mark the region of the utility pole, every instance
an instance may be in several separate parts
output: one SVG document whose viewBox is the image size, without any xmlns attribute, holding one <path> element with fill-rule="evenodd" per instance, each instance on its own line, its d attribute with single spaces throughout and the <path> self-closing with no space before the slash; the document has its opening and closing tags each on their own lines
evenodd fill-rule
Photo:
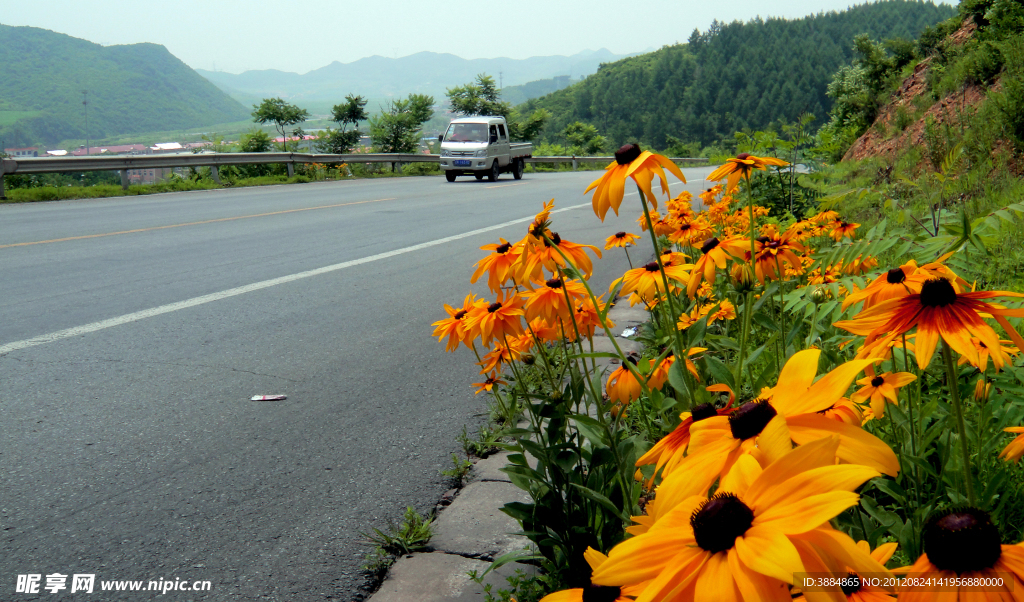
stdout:
<svg viewBox="0 0 1024 602">
<path fill-rule="evenodd" d="M 85 155 L 88 156 L 89 154 L 89 149 L 90 145 L 89 140 L 88 119 L 88 115 L 87 106 L 88 105 L 87 98 L 88 90 L 83 90 L 83 103 L 85 114 L 85 125 L 86 143 L 87 141 Z"/>
</svg>

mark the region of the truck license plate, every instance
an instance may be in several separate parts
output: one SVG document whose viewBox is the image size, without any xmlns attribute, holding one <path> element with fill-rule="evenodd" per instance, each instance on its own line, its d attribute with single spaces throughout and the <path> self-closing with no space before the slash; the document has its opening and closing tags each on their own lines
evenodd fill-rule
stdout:
<svg viewBox="0 0 1024 602">
<path fill-rule="evenodd" d="M 465 166 L 467 167 L 471 165 L 471 161 L 469 160 L 460 160 L 456 159 L 458 160 L 453 160 L 453 165 L 458 166 Z"/>
</svg>

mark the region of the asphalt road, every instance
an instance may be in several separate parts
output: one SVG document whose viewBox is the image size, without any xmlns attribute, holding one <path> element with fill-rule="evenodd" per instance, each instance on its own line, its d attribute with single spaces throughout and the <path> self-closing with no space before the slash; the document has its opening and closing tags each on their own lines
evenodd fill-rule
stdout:
<svg viewBox="0 0 1024 602">
<path fill-rule="evenodd" d="M 142 197 L 0 206 L 0 599 L 151 599 L 155 592 L 70 594 L 70 576 L 60 598 L 44 590 L 37 596 L 15 593 L 18 574 L 50 574 L 96 574 L 96 591 L 102 580 L 210 580 L 211 592 L 165 594 L 179 600 L 353 600 L 360 596 L 362 558 L 368 549 L 358 534 L 398 519 L 406 506 L 429 509 L 449 485 L 438 471 L 449 466 L 461 427 L 482 422 L 487 400 L 472 393 L 478 374 L 471 351 L 449 353 L 431 336 L 431 323 L 445 317 L 441 303 L 459 304 L 467 292 L 488 293 L 484 282 L 468 283 L 481 245 L 524 236 L 526 224 L 549 198 L 561 209 L 586 204 L 554 215 L 555 230 L 569 240 L 603 246 L 604 238 L 621 229 L 639 233 L 637 193 L 627 195 L 623 216 L 597 220 L 582 192 L 599 172 L 529 174 L 519 183 L 506 176 L 494 183 L 434 178 L 384 179 L 168 194 Z M 608 252 L 592 279 L 601 290 L 628 268 L 623 254 Z M 695 193 L 709 168 L 687 169 Z M 256 394 L 286 394 L 286 402 L 251 402 Z"/>
</svg>

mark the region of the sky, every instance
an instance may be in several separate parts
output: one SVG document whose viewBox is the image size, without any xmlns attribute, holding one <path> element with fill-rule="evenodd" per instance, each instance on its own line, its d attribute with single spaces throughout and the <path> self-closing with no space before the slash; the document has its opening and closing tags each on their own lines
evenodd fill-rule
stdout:
<svg viewBox="0 0 1024 602">
<path fill-rule="evenodd" d="M 865 3 L 846 0 L 732 0 L 728 2 L 700 2 L 696 0 L 589 1 L 511 0 L 495 3 L 459 1 L 386 0 L 382 2 L 335 0 L 300 2 L 281 0 L 0 0 L 0 23 L 15 26 L 33 26 L 73 36 L 106 46 L 146 42 L 164 45 L 169 51 L 192 68 L 238 73 L 248 70 L 273 69 L 304 73 L 337 61 L 348 63 L 374 54 L 395 58 L 423 51 L 450 53 L 467 59 L 506 57 L 515 59 L 551 55 L 569 55 L 604 47 L 617 54 L 635 53 L 685 41 L 696 27 L 704 31 L 712 21 L 748 20 L 758 16 L 795 18 Z"/>
</svg>

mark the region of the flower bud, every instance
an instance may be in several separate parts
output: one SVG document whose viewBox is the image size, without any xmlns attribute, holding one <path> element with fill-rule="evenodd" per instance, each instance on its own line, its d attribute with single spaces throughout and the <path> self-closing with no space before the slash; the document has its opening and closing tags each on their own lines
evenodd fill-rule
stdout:
<svg viewBox="0 0 1024 602">
<path fill-rule="evenodd" d="M 831 295 L 830 291 L 826 287 L 818 286 L 812 291 L 811 296 L 811 300 L 816 304 L 820 304 L 824 303 L 830 299 Z"/>
<path fill-rule="evenodd" d="M 753 288 L 754 284 L 754 277 L 748 264 L 742 263 L 735 263 L 730 271 L 731 280 L 735 290 L 739 293 L 745 293 Z"/>
</svg>

